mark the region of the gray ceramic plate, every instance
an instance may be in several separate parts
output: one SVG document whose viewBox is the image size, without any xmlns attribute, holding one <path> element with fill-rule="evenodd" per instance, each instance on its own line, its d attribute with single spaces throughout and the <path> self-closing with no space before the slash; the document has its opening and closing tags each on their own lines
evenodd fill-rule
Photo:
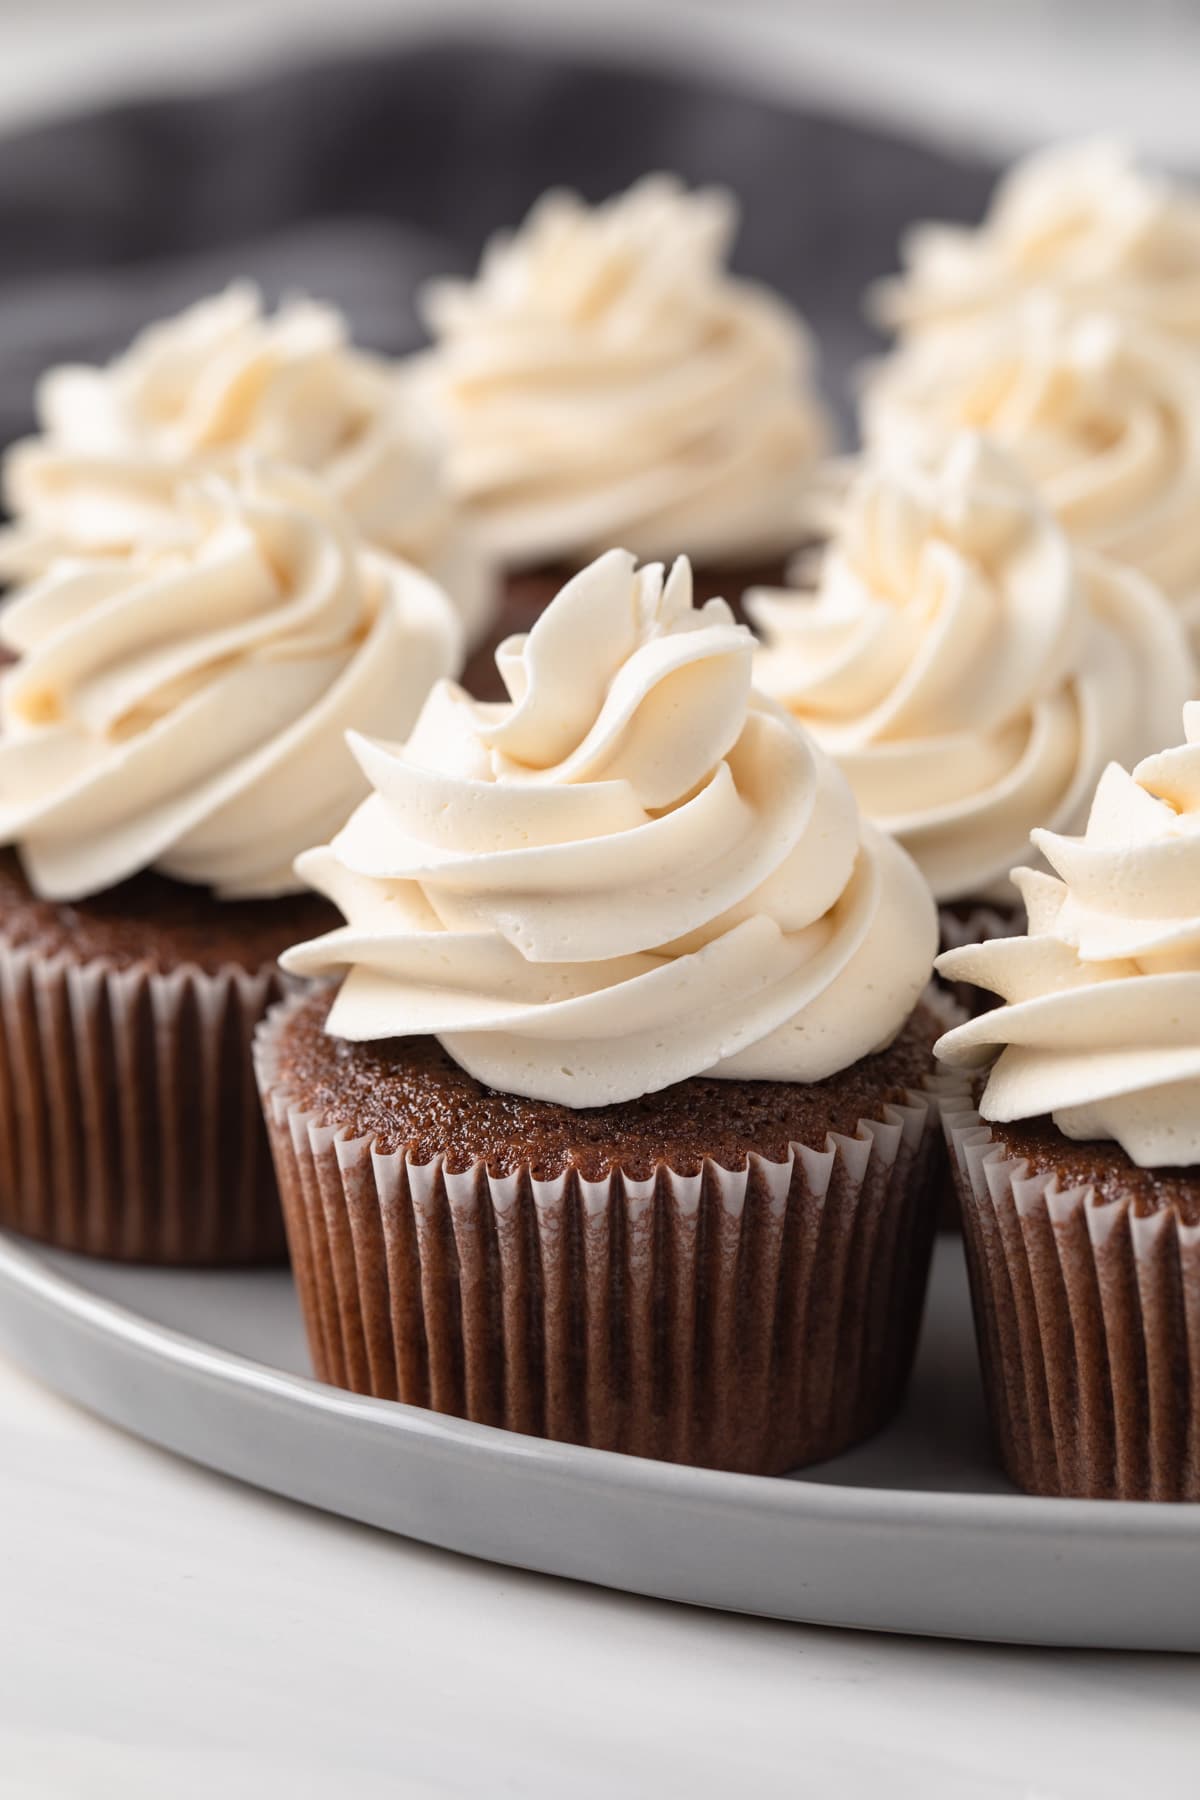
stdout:
<svg viewBox="0 0 1200 1800">
<path fill-rule="evenodd" d="M 498 1562 L 686 1602 L 840 1626 L 1073 1646 L 1200 1651 L 1200 1507 L 1034 1500 L 1015 1494 L 994 1470 L 988 1453 L 959 1245 L 940 1244 L 917 1374 L 905 1415 L 875 1441 L 802 1477 L 772 1480 L 695 1470 L 536 1440 L 334 1390 L 311 1380 L 291 1282 L 286 1274 L 183 1274 L 124 1269 L 39 1251 L 0 1235 L 0 1346 L 63 1394 L 155 1443 L 281 1495 L 401 1534 Z"/>
</svg>

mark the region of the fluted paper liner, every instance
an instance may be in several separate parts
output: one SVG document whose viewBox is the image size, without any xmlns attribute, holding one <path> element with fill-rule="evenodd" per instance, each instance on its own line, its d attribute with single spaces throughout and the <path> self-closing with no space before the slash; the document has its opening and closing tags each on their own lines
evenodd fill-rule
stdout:
<svg viewBox="0 0 1200 1800">
<path fill-rule="evenodd" d="M 255 1057 L 312 1360 L 319 1378 L 342 1387 L 532 1434 L 668 1460 L 770 1473 L 829 1457 L 885 1424 L 904 1392 L 919 1325 L 936 1216 L 929 1164 L 937 1145 L 935 1098 L 917 1092 L 819 1150 L 796 1144 L 783 1164 L 752 1155 L 743 1171 L 727 1171 L 708 1161 L 696 1176 L 661 1166 L 645 1180 L 620 1170 L 595 1182 L 574 1171 L 541 1181 L 527 1168 L 492 1176 L 481 1162 L 461 1174 L 379 1150 L 371 1136 L 352 1138 L 333 1119 L 309 1112 L 279 1078 L 276 1048 L 292 1008 L 284 1005 L 258 1031 Z"/>
<path fill-rule="evenodd" d="M 1185 1224 L 1174 1207 L 1139 1217 L 1128 1200 L 1107 1201 L 1091 1187 L 1059 1188 L 1053 1177 L 1029 1174 L 1025 1161 L 1008 1158 L 968 1098 L 942 1109 L 960 1199 L 977 1332 L 992 1425 L 1005 1468 L 1017 1485 L 1036 1494 L 1163 1501 L 1200 1500 L 1200 1227 Z"/>
<path fill-rule="evenodd" d="M 253 1031 L 267 1008 L 285 992 L 285 980 L 272 964 L 254 974 L 232 967 L 211 974 L 190 963 L 164 974 L 143 967 L 119 968 L 103 957 L 86 963 L 0 942 L 0 1226 L 66 1249 L 111 1259 L 173 1265 L 230 1265 L 282 1260 L 286 1249 L 278 1197 L 251 1065 Z"/>
</svg>

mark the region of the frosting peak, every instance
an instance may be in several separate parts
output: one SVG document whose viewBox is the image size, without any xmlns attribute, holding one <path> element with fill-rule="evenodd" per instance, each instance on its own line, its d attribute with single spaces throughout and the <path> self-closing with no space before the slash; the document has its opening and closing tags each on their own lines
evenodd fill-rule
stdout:
<svg viewBox="0 0 1200 1800">
<path fill-rule="evenodd" d="M 471 635 L 483 626 L 489 606 L 489 572 L 447 484 L 443 450 L 395 367 L 353 348 L 339 313 L 309 300 L 293 300 L 269 316 L 252 284 L 239 283 L 142 332 L 125 352 L 105 367 L 65 366 L 44 375 L 36 395 L 41 434 L 13 447 L 5 462 L 5 498 L 17 524 L 0 539 L 0 571 L 25 577 L 42 572 L 58 554 L 123 554 L 136 545 L 169 543 L 177 530 L 176 508 L 182 488 L 206 474 L 232 474 L 239 456 L 249 453 L 316 473 L 367 540 L 429 571 L 451 594 Z"/>
<path fill-rule="evenodd" d="M 1034 300 L 1017 312 L 946 337 L 920 341 L 879 364 L 863 395 L 863 435 L 870 446 L 925 455 L 963 427 L 985 432 L 1017 459 L 1070 535 L 1080 543 L 1143 572 L 1178 606 L 1200 643 L 1200 367 L 1193 347 L 1103 313 L 1076 317 L 1049 300 Z"/>
<path fill-rule="evenodd" d="M 806 592 L 756 591 L 746 603 L 764 639 L 755 679 L 813 733 L 846 774 L 865 814 L 904 843 L 941 901 L 1008 897 L 1008 870 L 1026 854 L 1035 824 L 1074 827 L 1107 760 L 1132 760 L 1170 734 L 1183 701 L 1194 691 L 1195 673 L 1182 628 L 1168 605 L 1140 577 L 1075 549 L 1013 464 L 983 439 L 962 434 L 931 464 L 869 455 L 854 473 L 814 589 Z"/>
<path fill-rule="evenodd" d="M 737 224 L 733 201 L 720 189 L 687 193 L 675 179 L 657 175 L 594 209 L 569 192 L 544 195 L 519 231 L 496 236 L 487 247 L 475 281 L 438 281 L 425 292 L 425 310 L 435 342 L 424 378 L 435 409 L 445 420 L 455 489 L 469 504 L 490 549 L 509 564 L 592 555 L 618 538 L 642 554 L 672 553 L 683 544 L 710 560 L 786 551 L 801 537 L 802 484 L 826 438 L 825 416 L 811 388 L 809 335 L 799 317 L 768 291 L 729 274 L 724 261 Z"/>
<path fill-rule="evenodd" d="M 284 957 L 297 974 L 346 974 L 328 1028 L 351 1040 L 430 1032 L 476 1078 L 502 1090 L 583 1107 L 637 1097 L 698 1074 L 814 1081 L 887 1044 L 907 1019 L 927 979 L 936 933 L 933 905 L 917 872 L 899 849 L 861 824 L 845 782 L 794 724 L 751 690 L 752 638 L 719 599 L 695 610 L 688 562 L 637 569 L 632 554 L 612 550 L 570 580 L 528 636 L 508 640 L 497 655 L 511 701 L 484 706 L 446 682 L 435 688 L 407 745 L 351 742 L 374 791 L 330 845 L 300 858 L 299 873 L 342 908 L 348 924 Z"/>
<path fill-rule="evenodd" d="M 321 487 L 297 471 L 249 464 L 232 484 L 215 478 L 180 500 L 174 545 L 119 557 L 59 560 L 42 579 L 17 594 L 0 613 L 0 639 L 20 660 L 0 678 L 0 842 L 18 843 L 33 886 L 44 896 L 64 900 L 96 893 L 147 867 L 233 895 L 270 895 L 298 888 L 291 864 L 300 849 L 345 820 L 365 788 L 344 743 L 345 729 L 412 721 L 430 685 L 460 661 L 460 627 L 441 589 L 409 566 L 366 548 Z"/>
<path fill-rule="evenodd" d="M 1138 168 L 1125 146 L 1105 139 L 1050 147 L 1019 162 L 1000 182 L 980 227 L 921 224 L 909 231 L 902 245 L 905 274 L 877 285 L 872 308 L 883 324 L 909 334 L 941 330 L 990 314 L 1006 314 L 1024 294 L 1036 290 L 1053 292 L 1074 309 L 1099 307 L 1195 339 L 1200 333 L 1200 197 L 1184 186 Z"/>
<path fill-rule="evenodd" d="M 1142 1167 L 1200 1164 L 1200 702 L 1184 708 L 1185 744 L 1146 758 L 1130 774 L 1111 764 L 1099 784 L 1083 838 L 1038 831 L 1035 839 L 1057 875 L 1016 871 L 1029 910 L 1029 936 L 946 952 L 937 965 L 952 980 L 974 982 L 997 993 L 1004 1004 L 946 1035 L 937 1050 L 950 1065 L 974 1070 L 994 1061 L 981 1104 L 983 1117 L 1000 1122 L 1050 1113 L 1069 1138 L 1114 1138 Z"/>
</svg>

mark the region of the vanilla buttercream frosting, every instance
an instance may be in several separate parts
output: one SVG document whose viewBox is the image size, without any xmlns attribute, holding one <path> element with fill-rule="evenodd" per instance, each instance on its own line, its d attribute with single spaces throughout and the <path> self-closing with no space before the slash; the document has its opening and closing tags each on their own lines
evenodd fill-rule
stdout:
<svg viewBox="0 0 1200 1800">
<path fill-rule="evenodd" d="M 0 537 L 0 572 L 25 577 L 39 573 L 61 554 L 123 554 L 137 544 L 168 544 L 178 531 L 177 504 L 182 487 L 207 473 L 229 474 L 243 453 L 296 465 L 318 476 L 368 541 L 428 571 L 455 600 L 471 638 L 483 632 L 492 603 L 490 566 L 448 483 L 443 445 L 398 366 L 355 349 L 336 310 L 308 300 L 292 300 L 268 315 L 254 286 L 239 283 L 142 332 L 127 350 L 106 366 L 62 366 L 46 373 L 36 392 L 40 434 L 13 446 L 4 464 L 4 497 L 15 524 Z"/>
<path fill-rule="evenodd" d="M 1147 1167 L 1200 1164 L 1200 703 L 1184 710 L 1185 744 L 1146 757 L 1131 774 L 1111 764 L 1098 785 L 1085 835 L 1072 837 L 1039 830 L 1034 838 L 1056 874 L 1016 871 L 1029 913 L 1029 936 L 951 950 L 939 959 L 939 968 L 951 980 L 972 982 L 997 994 L 1003 1004 L 945 1035 L 937 1050 L 949 1066 L 975 1071 L 991 1066 L 979 1108 L 983 1117 L 999 1123 L 1050 1114 L 1067 1137 L 1116 1140 L 1135 1163 Z"/>
<path fill-rule="evenodd" d="M 1065 831 L 1080 826 L 1097 779 L 1111 758 L 1131 761 L 1168 739 L 1197 679 L 1185 633 L 1175 612 L 1142 576 L 1075 548 L 1015 465 L 982 438 L 965 433 L 929 465 L 882 454 L 865 459 L 849 483 L 837 528 L 809 591 L 754 590 L 746 610 L 763 637 L 755 682 L 789 709 L 842 768 L 866 816 L 904 843 L 941 901 L 1016 900 L 1007 873 L 1029 854 L 1030 833 L 1038 823 Z"/>
<path fill-rule="evenodd" d="M 433 344 L 422 383 L 451 443 L 451 476 L 494 554 L 512 566 L 584 558 L 619 540 L 641 555 L 669 556 L 687 544 L 692 556 L 712 562 L 785 552 L 801 538 L 803 483 L 827 437 L 827 419 L 812 387 L 810 338 L 800 317 L 767 289 L 732 276 L 725 263 L 737 223 L 733 198 L 719 189 L 688 192 L 675 179 L 656 175 L 594 209 L 569 192 L 547 193 L 518 231 L 491 239 L 475 280 L 439 280 L 423 296 Z"/>
<path fill-rule="evenodd" d="M 1101 139 L 1055 145 L 1021 160 L 998 185 L 987 213 L 979 227 L 924 222 L 910 229 L 902 243 L 903 274 L 876 285 L 870 307 L 881 323 L 904 334 L 937 333 L 987 315 L 1002 318 L 1028 293 L 1049 291 L 1075 311 L 1101 308 L 1192 339 L 1200 339 L 1200 194 L 1183 184 L 1139 167 L 1123 144 Z"/>
<path fill-rule="evenodd" d="M 872 446 L 925 454 L 958 429 L 984 431 L 1015 456 L 1068 531 L 1077 541 L 1144 572 L 1182 610 L 1192 632 L 1200 638 L 1200 360 L 1192 347 L 1109 315 L 1072 316 L 1055 303 L 1035 300 L 1012 316 L 945 338 L 919 342 L 879 364 L 862 397 L 864 439 Z"/>
<path fill-rule="evenodd" d="M 366 548 L 320 484 L 295 470 L 254 464 L 230 482 L 215 477 L 179 500 L 173 545 L 101 558 L 61 559 L 0 611 L 0 641 L 20 659 L 0 677 L 0 842 L 17 844 L 33 887 L 46 898 L 70 900 L 103 890 L 148 867 L 231 896 L 269 896 L 300 888 L 292 866 L 299 850 L 342 824 L 366 791 L 366 781 L 344 743 L 347 727 L 377 730 L 413 722 L 432 683 L 460 666 L 461 625 L 444 593 L 428 577 L 396 559 Z"/>
<path fill-rule="evenodd" d="M 720 599 L 695 610 L 689 562 L 638 568 L 631 553 L 611 550 L 570 580 L 527 636 L 507 640 L 497 657 L 510 700 L 479 704 L 450 682 L 435 687 L 407 744 L 352 737 L 352 746 L 374 791 L 330 844 L 300 857 L 298 872 L 342 910 L 346 925 L 285 955 L 284 966 L 301 975 L 344 975 L 327 1028 L 350 1041 L 432 1033 L 469 1074 L 502 1091 L 585 1107 L 637 1097 L 695 1075 L 817 1081 L 890 1043 L 910 1014 L 927 981 L 936 941 L 935 906 L 917 870 L 901 848 L 861 820 L 846 781 L 790 718 L 751 688 L 753 640 Z"/>
</svg>

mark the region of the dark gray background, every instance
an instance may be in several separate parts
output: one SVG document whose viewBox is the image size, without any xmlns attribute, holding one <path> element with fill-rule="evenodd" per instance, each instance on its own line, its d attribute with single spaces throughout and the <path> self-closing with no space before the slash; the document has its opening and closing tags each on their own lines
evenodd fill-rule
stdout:
<svg viewBox="0 0 1200 1800">
<path fill-rule="evenodd" d="M 415 347 L 421 337 L 412 302 L 417 284 L 431 273 L 470 269 L 489 230 L 518 221 L 545 186 L 566 183 L 599 200 L 651 169 L 673 169 L 692 182 L 724 181 L 739 193 L 745 210 L 735 264 L 779 288 L 806 312 L 822 344 L 825 385 L 846 415 L 846 375 L 873 342 L 861 315 L 861 293 L 868 279 L 893 268 L 899 231 L 914 216 L 977 217 L 995 175 L 992 168 L 812 109 L 801 111 L 709 82 L 450 39 L 287 71 L 218 93 L 128 104 L 41 126 L 0 141 L 0 442 L 29 428 L 35 376 L 51 361 L 108 356 L 141 325 L 245 273 L 261 280 L 270 298 L 297 288 L 343 306 L 360 341 L 391 352 Z"/>
</svg>

